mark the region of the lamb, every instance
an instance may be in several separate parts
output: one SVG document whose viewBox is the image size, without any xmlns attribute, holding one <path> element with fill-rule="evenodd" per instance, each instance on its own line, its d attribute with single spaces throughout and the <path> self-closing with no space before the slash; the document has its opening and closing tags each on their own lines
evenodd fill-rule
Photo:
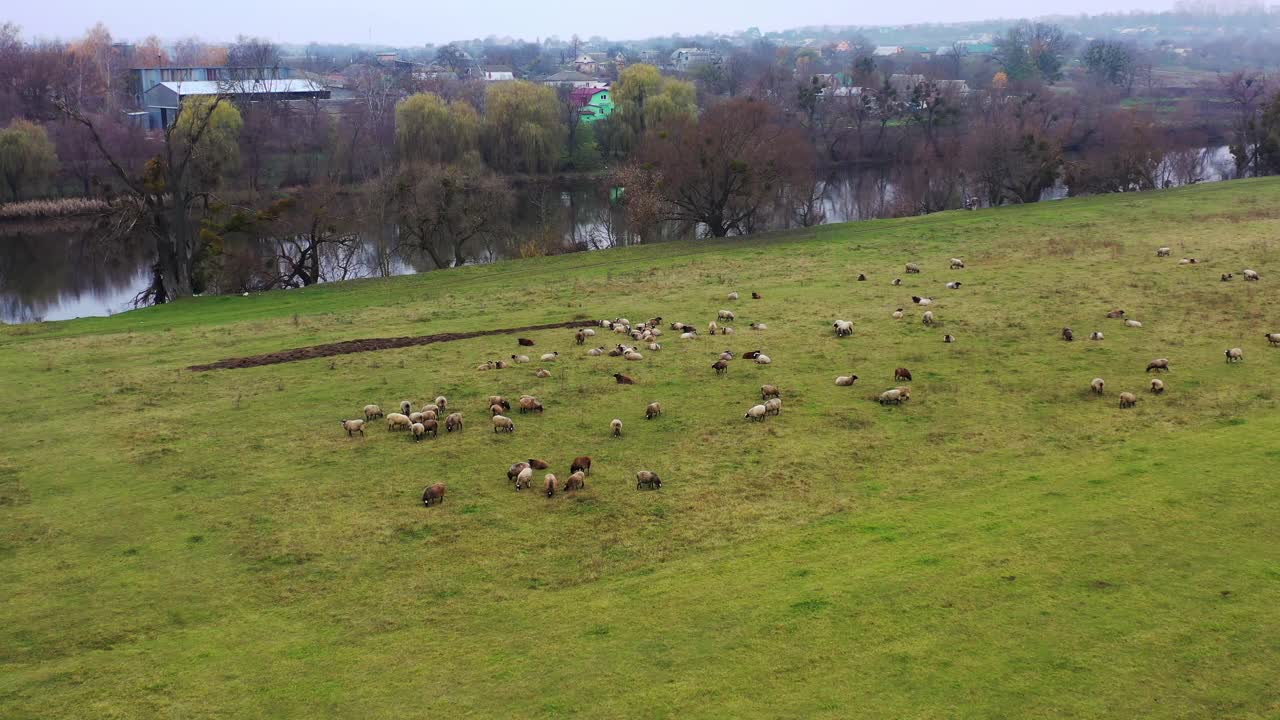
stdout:
<svg viewBox="0 0 1280 720">
<path fill-rule="evenodd" d="M 662 414 L 662 407 L 660 403 L 655 401 L 649 404 L 646 408 L 645 415 L 647 420 L 652 419 Z"/>
<path fill-rule="evenodd" d="M 1244 269 L 1242 273 L 1246 281 L 1256 281 L 1260 279 L 1259 273 L 1254 270 L 1250 269 Z"/>
<path fill-rule="evenodd" d="M 771 358 L 763 353 L 759 353 L 754 359 L 754 363 L 764 365 L 771 364 Z"/>
<path fill-rule="evenodd" d="M 892 313 L 892 318 L 896 320 L 904 319 L 904 312 L 902 308 L 899 308 Z"/>
<path fill-rule="evenodd" d="M 729 366 L 728 362 L 723 359 L 719 359 L 711 366 L 717 375 L 725 374 Z"/>
<path fill-rule="evenodd" d="M 616 418 L 611 421 L 610 426 L 612 433 L 612 437 L 620 437 L 622 434 L 622 420 Z"/>
<path fill-rule="evenodd" d="M 935 323 L 935 319 L 932 311 L 926 311 L 922 317 L 922 323 L 927 326 L 933 326 Z"/>
<path fill-rule="evenodd" d="M 421 423 L 413 423 L 410 427 L 411 437 L 414 442 L 419 442 L 425 434 L 425 426 Z"/>
<path fill-rule="evenodd" d="M 455 412 L 445 417 L 445 427 L 447 432 L 452 432 L 455 430 L 462 432 L 463 428 L 463 414 L 460 412 Z"/>
<path fill-rule="evenodd" d="M 770 384 L 761 385 L 761 392 L 762 400 L 765 400 L 771 397 L 780 397 L 780 391 L 778 387 Z"/>
<path fill-rule="evenodd" d="M 543 369 L 538 369 L 535 373 L 535 377 L 540 378 L 546 378 L 551 376 L 550 371 Z"/>
<path fill-rule="evenodd" d="M 744 415 L 744 419 L 749 419 L 763 421 L 767 414 L 767 407 L 763 404 L 757 404 L 748 409 L 748 410 Z"/>
<path fill-rule="evenodd" d="M 1122 392 L 1119 396 L 1119 404 L 1120 408 L 1127 408 L 1136 406 L 1138 399 L 1133 393 L 1127 392 Z"/>
<path fill-rule="evenodd" d="M 578 456 L 571 464 L 570 473 L 584 472 L 589 476 L 591 473 L 592 458 L 589 456 Z"/>
<path fill-rule="evenodd" d="M 520 413 L 523 414 L 529 412 L 543 412 L 543 407 L 542 403 L 532 396 L 524 396 L 519 400 L 518 407 Z"/>
<path fill-rule="evenodd" d="M 907 263 L 905 267 L 905 272 L 908 274 L 919 274 L 921 271 L 920 267 L 915 263 Z"/>
<path fill-rule="evenodd" d="M 766 414 L 779 415 L 782 406 L 782 402 L 780 398 L 773 398 L 765 402 Z"/>
<path fill-rule="evenodd" d="M 853 333 L 853 324 L 851 321 L 843 320 L 838 320 L 833 323 L 833 327 L 835 331 L 836 337 L 840 337 L 851 336 Z"/>
<path fill-rule="evenodd" d="M 897 367 L 894 372 L 894 380 L 897 381 L 903 380 L 910 381 L 913 379 L 911 373 L 908 368 L 902 367 Z"/>
<path fill-rule="evenodd" d="M 515 489 L 518 491 L 522 489 L 530 487 L 533 474 L 533 469 L 526 465 L 525 467 L 520 470 L 515 479 Z"/>
<path fill-rule="evenodd" d="M 535 470 L 545 470 L 549 468 L 549 464 L 547 462 L 537 459 L 530 458 L 526 461 L 529 467 Z"/>
<path fill-rule="evenodd" d="M 428 507 L 434 504 L 438 504 L 443 503 L 445 498 L 446 486 L 441 483 L 437 483 L 425 488 L 422 497 L 423 504 Z"/>
<path fill-rule="evenodd" d="M 379 405 L 371 404 L 365 406 L 363 409 L 365 420 L 370 420 L 382 417 L 385 415 Z"/>
<path fill-rule="evenodd" d="M 1150 382 L 1150 393 L 1158 395 L 1164 393 L 1165 387 L 1163 381 L 1157 378 L 1152 378 Z"/>
<path fill-rule="evenodd" d="M 1146 372 L 1149 372 L 1153 370 L 1169 372 L 1169 360 L 1166 358 L 1158 358 L 1151 361 L 1146 368 Z"/>
<path fill-rule="evenodd" d="M 493 415 L 492 422 L 495 433 L 504 432 L 513 433 L 515 428 L 514 423 L 510 418 L 502 415 Z"/>
<path fill-rule="evenodd" d="M 656 342 L 650 342 L 647 346 L 649 350 L 654 351 L 661 351 L 661 345 Z"/>
<path fill-rule="evenodd" d="M 402 430 L 408 430 L 411 424 L 410 418 L 406 415 L 398 413 L 391 413 L 386 415 L 387 431 Z"/>
<path fill-rule="evenodd" d="M 567 492 L 579 490 L 585 488 L 584 474 L 579 471 L 571 474 L 566 480 L 563 487 L 563 491 Z"/>
<path fill-rule="evenodd" d="M 769 329 L 765 323 L 758 323 L 754 322 L 749 325 L 750 329 L 762 331 Z"/>
<path fill-rule="evenodd" d="M 521 346 L 532 346 L 535 344 L 533 340 L 524 338 L 518 338 L 518 344 Z"/>
<path fill-rule="evenodd" d="M 1225 351 L 1224 354 L 1228 363 L 1239 362 L 1243 360 L 1243 353 L 1242 348 L 1234 347 Z"/>
<path fill-rule="evenodd" d="M 1103 333 L 1098 331 L 1093 331 L 1090 336 L 1090 340 L 1095 341 L 1100 341 L 1104 339 Z"/>
<path fill-rule="evenodd" d="M 1167 247 L 1159 247 L 1157 250 L 1157 257 L 1169 257 L 1171 254 L 1171 248 L 1166 246 Z"/>
<path fill-rule="evenodd" d="M 900 278 L 896 278 L 892 281 L 891 285 L 894 286 L 900 286 L 901 284 L 901 280 Z"/>
<path fill-rule="evenodd" d="M 615 373 L 613 376 L 617 384 L 624 385 L 631 385 L 635 384 L 634 379 L 628 376 L 619 373 Z"/>
<path fill-rule="evenodd" d="M 714 336 L 719 328 L 716 321 L 711 321 L 708 326 L 708 331 L 710 335 Z"/>
<path fill-rule="evenodd" d="M 1234 277 L 1232 273 L 1224 273 L 1220 275 L 1220 282 L 1228 282 Z"/>
<path fill-rule="evenodd" d="M 866 281 L 867 279 L 866 275 L 860 272 L 857 278 L 857 281 Z"/>
<path fill-rule="evenodd" d="M 1124 324 L 1128 327 L 1133 328 L 1142 328 L 1143 324 L 1139 321 L 1131 319 L 1126 319 Z"/>
<path fill-rule="evenodd" d="M 502 396 L 495 395 L 488 398 L 488 406 L 498 405 L 506 410 L 510 410 L 511 406 L 509 402 Z"/>
<path fill-rule="evenodd" d="M 1107 313 L 1107 317 L 1111 319 L 1116 319 L 1121 318 L 1125 315 L 1125 311 L 1122 309 L 1114 309 Z"/>
<path fill-rule="evenodd" d="M 407 416 L 412 410 L 412 405 L 410 401 L 406 400 L 402 400 L 400 403 L 401 413 Z"/>
<path fill-rule="evenodd" d="M 653 489 L 657 489 L 661 487 L 662 482 L 659 476 L 653 471 L 643 470 L 636 473 L 636 479 L 637 481 L 636 488 L 639 489 L 644 485 Z"/>
<path fill-rule="evenodd" d="M 884 392 L 880 394 L 878 401 L 882 406 L 890 403 L 896 404 L 900 404 L 902 400 L 902 392 L 895 388 Z"/>
<path fill-rule="evenodd" d="M 729 310 L 719 310 L 717 314 L 717 319 L 720 320 L 730 321 L 734 321 L 736 316 L 734 312 Z"/>
<path fill-rule="evenodd" d="M 1072 342 L 1074 338 L 1072 330 L 1068 327 L 1064 327 L 1061 332 L 1061 336 L 1064 341 Z"/>
<path fill-rule="evenodd" d="M 958 281 L 954 281 L 948 282 L 944 286 L 948 289 L 958 289 L 961 287 L 962 283 Z"/>
<path fill-rule="evenodd" d="M 835 380 L 835 385 L 842 387 L 852 386 L 858 378 L 858 376 L 852 374 L 849 376 L 838 376 Z"/>
<path fill-rule="evenodd" d="M 552 352 L 550 353 L 546 353 L 541 356 L 541 360 L 544 362 L 550 362 L 555 361 L 558 357 L 558 352 Z"/>
<path fill-rule="evenodd" d="M 1280 333 L 1266 333 L 1265 338 L 1271 346 L 1280 346 Z"/>
<path fill-rule="evenodd" d="M 363 438 L 365 436 L 364 429 L 365 420 L 357 419 L 353 419 L 351 420 L 341 420 L 342 428 L 347 431 L 349 437 L 352 437 L 354 432 L 359 432 Z"/>
<path fill-rule="evenodd" d="M 950 258 L 950 269 L 964 269 L 965 265 L 962 259 L 958 258 Z"/>
<path fill-rule="evenodd" d="M 1104 391 L 1105 384 L 1103 378 L 1094 378 L 1090 384 L 1090 388 L 1095 394 L 1102 395 Z"/>
<path fill-rule="evenodd" d="M 590 356 L 596 356 L 596 357 L 604 355 L 606 351 L 603 346 L 602 346 L 589 350 L 587 354 Z"/>
<path fill-rule="evenodd" d="M 757 292 L 753 291 L 751 294 L 752 299 L 762 299 L 762 295 L 761 295 Z"/>
<path fill-rule="evenodd" d="M 950 344 L 955 342 L 955 337 L 950 334 L 944 334 L 944 343 Z"/>
<path fill-rule="evenodd" d="M 530 362 L 529 356 L 525 355 L 516 355 L 514 354 L 510 356 L 513 361 L 518 364 L 522 364 Z"/>
<path fill-rule="evenodd" d="M 727 299 L 731 301 L 735 301 L 739 299 L 739 293 L 735 291 L 728 294 Z"/>
<path fill-rule="evenodd" d="M 635 350 L 629 350 L 623 354 L 624 359 L 631 361 L 638 361 L 643 359 L 643 355 Z"/>
</svg>

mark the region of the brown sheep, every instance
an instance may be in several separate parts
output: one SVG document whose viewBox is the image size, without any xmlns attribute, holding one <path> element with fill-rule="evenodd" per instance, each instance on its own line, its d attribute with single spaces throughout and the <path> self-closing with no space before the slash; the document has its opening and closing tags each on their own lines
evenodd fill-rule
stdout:
<svg viewBox="0 0 1280 720">
<path fill-rule="evenodd" d="M 1127 408 L 1136 406 L 1138 399 L 1133 393 L 1127 392 L 1122 392 L 1119 396 L 1119 404 L 1120 408 Z"/>
<path fill-rule="evenodd" d="M 510 410 L 511 408 L 509 401 L 502 396 L 495 395 L 488 398 L 488 406 L 499 405 L 505 410 Z"/>
<path fill-rule="evenodd" d="M 508 482 L 515 481 L 519 476 L 521 472 L 529 467 L 527 463 L 523 462 L 517 462 L 510 466 L 507 472 Z"/>
<path fill-rule="evenodd" d="M 499 404 L 495 404 L 490 406 L 491 416 L 499 415 L 508 410 L 510 408 L 505 408 Z"/>
<path fill-rule="evenodd" d="M 613 376 L 617 384 L 627 385 L 631 385 L 635 384 L 635 380 L 630 377 L 616 372 Z"/>
<path fill-rule="evenodd" d="M 586 336 L 583 331 L 580 330 L 575 333 L 575 340 L 577 345 L 583 345 L 585 342 Z"/>
<path fill-rule="evenodd" d="M 454 430 L 461 431 L 463 430 L 463 416 L 461 412 L 454 412 L 446 417 L 445 422 L 445 427 L 447 432 L 453 432 Z"/>
<path fill-rule="evenodd" d="M 533 340 L 525 338 L 518 338 L 518 344 L 521 346 L 532 346 L 535 344 Z"/>
<path fill-rule="evenodd" d="M 904 367 L 895 368 L 894 375 L 894 381 L 906 380 L 909 381 L 913 380 L 910 370 Z"/>
<path fill-rule="evenodd" d="M 549 498 L 554 496 L 556 487 L 556 476 L 549 473 L 545 475 L 544 482 L 544 490 L 547 497 Z"/>
<path fill-rule="evenodd" d="M 563 487 L 564 492 L 576 491 L 585 488 L 585 482 L 583 473 L 579 471 L 571 474 L 566 480 Z"/>
<path fill-rule="evenodd" d="M 727 370 L 729 366 L 728 362 L 724 360 L 718 360 L 711 366 L 717 375 L 724 374 Z"/>
<path fill-rule="evenodd" d="M 1150 392 L 1157 395 L 1164 393 L 1165 388 L 1163 381 L 1157 378 L 1152 378 L 1150 382 Z"/>
<path fill-rule="evenodd" d="M 660 402 L 653 402 L 648 405 L 645 412 L 647 420 L 662 415 L 662 408 Z"/>
<path fill-rule="evenodd" d="M 438 420 L 426 420 L 422 423 L 424 430 L 424 435 L 434 437 L 438 437 Z"/>
<path fill-rule="evenodd" d="M 523 414 L 527 412 L 543 412 L 543 404 L 535 398 L 526 396 L 519 399 L 519 412 Z"/>
<path fill-rule="evenodd" d="M 1113 319 L 1118 319 L 1124 317 L 1125 313 L 1124 309 L 1114 309 L 1107 313 L 1107 317 Z"/>
<path fill-rule="evenodd" d="M 761 386 L 761 390 L 762 400 L 766 400 L 771 397 L 780 397 L 780 391 L 778 387 L 774 385 L 767 384 Z"/>
<path fill-rule="evenodd" d="M 1064 327 L 1061 332 L 1061 336 L 1064 341 L 1070 342 L 1074 340 L 1073 331 L 1068 327 Z"/>
<path fill-rule="evenodd" d="M 591 472 L 592 460 L 591 456 L 579 456 L 571 463 L 570 474 L 575 473 L 580 471 L 584 472 L 589 476 Z"/>
<path fill-rule="evenodd" d="M 527 460 L 528 466 L 536 470 L 545 470 L 549 468 L 549 464 L 541 460 L 531 458 Z"/>
<path fill-rule="evenodd" d="M 1146 371 L 1149 372 L 1153 370 L 1169 372 L 1169 360 L 1166 358 L 1158 358 L 1151 361 L 1146 368 Z"/>
<path fill-rule="evenodd" d="M 762 299 L 762 296 L 757 292 L 752 291 L 751 295 L 752 299 Z"/>
<path fill-rule="evenodd" d="M 424 506 L 430 506 L 434 504 L 444 503 L 446 486 L 440 482 L 425 488 L 423 494 L 422 499 Z"/>
</svg>

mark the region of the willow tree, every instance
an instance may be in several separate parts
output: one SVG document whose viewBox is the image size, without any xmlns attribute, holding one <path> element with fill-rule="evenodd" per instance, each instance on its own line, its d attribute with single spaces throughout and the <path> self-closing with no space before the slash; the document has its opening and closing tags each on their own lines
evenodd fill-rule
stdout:
<svg viewBox="0 0 1280 720">
<path fill-rule="evenodd" d="M 477 112 L 465 101 L 447 102 L 435 94 L 425 92 L 412 95 L 397 105 L 395 112 L 395 128 L 397 152 L 402 163 L 452 163 L 466 161 L 478 148 L 480 124 Z"/>
<path fill-rule="evenodd" d="M 59 101 L 59 109 L 71 119 L 86 127 L 99 151 L 123 184 L 125 204 L 122 210 L 127 216 L 120 226 L 141 229 L 152 239 L 155 259 L 153 281 L 136 299 L 136 303 L 162 303 L 192 295 L 202 289 L 196 266 L 204 248 L 193 214 L 197 200 L 207 200 L 225 174 L 238 165 L 238 137 L 242 124 L 240 113 L 223 95 L 186 99 L 175 122 L 163 130 L 163 140 L 158 153 L 148 161 L 140 174 L 133 174 L 108 150 L 100 132 L 93 121 L 65 101 Z"/>
<path fill-rule="evenodd" d="M 24 120 L 17 120 L 0 131 L 0 179 L 3 183 L 0 187 L 0 200 L 20 200 L 36 196 L 44 190 L 59 167 L 55 148 L 43 127 Z"/>
<path fill-rule="evenodd" d="M 566 128 L 561 119 L 560 104 L 554 91 L 547 86 L 521 81 L 490 84 L 485 95 L 484 136 L 483 149 L 486 162 L 496 170 L 511 172 L 542 173 L 554 171 L 565 146 Z"/>
</svg>

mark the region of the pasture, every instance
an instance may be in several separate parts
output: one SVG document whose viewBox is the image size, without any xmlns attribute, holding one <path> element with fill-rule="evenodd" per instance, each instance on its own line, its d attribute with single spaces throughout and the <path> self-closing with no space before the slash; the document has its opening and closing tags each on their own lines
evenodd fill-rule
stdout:
<svg viewBox="0 0 1280 720">
<path fill-rule="evenodd" d="M 434 717 L 739 718 L 1270 718 L 1280 714 L 1280 381 L 1280 354 L 1262 336 L 1280 330 L 1280 180 L 1248 180 L 1165 191 L 824 227 L 743 239 L 634 247 L 242 297 L 202 298 L 106 318 L 0 328 L 0 718 Z M 586 348 L 629 341 L 601 329 L 580 348 L 571 329 L 533 330 L 529 349 L 509 334 L 234 370 L 187 371 L 192 364 L 343 340 L 472 331 L 604 318 L 663 318 L 661 348 L 638 361 L 586 356 Z M 416 442 L 373 421 L 361 440 L 338 426 L 368 403 L 422 406 L 441 394 L 466 417 L 466 430 Z M 561 481 L 577 454 L 595 460 L 584 490 L 552 496 L 512 490 L 505 469 L 523 458 L 547 459 Z M 546 412 L 513 417 L 515 433 L 493 433 L 485 398 L 535 394 Z M 743 420 L 765 382 L 781 387 L 783 410 L 759 423 Z M 723 349 L 766 351 L 770 366 L 734 359 L 722 377 L 710 368 Z M 1163 395 L 1148 393 L 1148 361 L 1169 357 Z M 732 337 L 704 336 L 721 308 L 737 313 Z M 875 397 L 898 384 L 912 387 L 911 401 L 882 407 Z M 525 352 L 532 363 L 479 372 L 476 364 Z M 662 475 L 661 489 L 636 491 L 634 473 L 646 468 Z M 932 297 L 937 326 L 925 327 L 911 295 Z M 423 486 L 445 482 L 446 502 L 423 508 Z M 697 340 L 679 340 L 672 320 L 705 329 Z M 1144 323 L 1139 330 L 1105 316 L 1113 307 Z M 853 336 L 836 338 L 834 320 L 853 320 Z M 1118 392 L 1136 393 L 1136 408 L 1119 409 Z M 1225 363 L 1224 349 L 1239 346 L 1243 362 Z M 911 383 L 893 381 L 897 366 L 911 369 Z M 1104 396 L 1089 391 L 1091 378 L 1106 379 Z M 652 400 L 664 414 L 644 419 Z"/>
</svg>

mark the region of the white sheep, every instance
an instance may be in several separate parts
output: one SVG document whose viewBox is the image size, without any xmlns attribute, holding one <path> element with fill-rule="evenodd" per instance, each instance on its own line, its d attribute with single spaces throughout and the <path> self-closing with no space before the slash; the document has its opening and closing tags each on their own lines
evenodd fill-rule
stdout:
<svg viewBox="0 0 1280 720">
<path fill-rule="evenodd" d="M 757 404 L 748 409 L 744 415 L 744 419 L 750 419 L 762 421 L 764 420 L 767 414 L 767 407 L 763 404 Z"/>
<path fill-rule="evenodd" d="M 434 403 L 437 407 L 437 412 L 442 412 L 446 410 L 448 402 L 447 398 L 444 396 L 436 396 Z"/>
<path fill-rule="evenodd" d="M 950 258 L 950 269 L 964 269 L 965 265 L 962 259 L 958 258 Z"/>
<path fill-rule="evenodd" d="M 420 422 L 411 424 L 410 431 L 414 442 L 419 442 L 425 435 L 426 430 L 424 424 Z"/>
<path fill-rule="evenodd" d="M 878 400 L 881 405 L 892 403 L 895 404 L 900 404 L 902 400 L 902 395 L 901 391 L 895 388 L 884 392 L 879 396 Z"/>
<path fill-rule="evenodd" d="M 540 378 L 546 378 L 551 376 L 551 372 L 540 367 L 535 373 L 535 377 Z"/>
<path fill-rule="evenodd" d="M 1167 257 L 1171 255 L 1171 247 L 1159 247 L 1157 250 L 1157 257 Z"/>
<path fill-rule="evenodd" d="M 495 434 L 496 433 L 503 431 L 511 433 L 515 431 L 514 423 L 511 418 L 501 415 L 493 415 L 492 420 Z"/>
<path fill-rule="evenodd" d="M 904 313 L 902 308 L 898 308 L 897 310 L 892 313 L 893 319 L 898 320 L 902 319 L 904 317 Z"/>
<path fill-rule="evenodd" d="M 782 399 L 774 397 L 765 402 L 766 414 L 779 415 L 782 405 Z"/>
<path fill-rule="evenodd" d="M 1095 331 L 1090 334 L 1090 339 L 1094 341 L 1100 341 L 1104 339 L 1103 333 L 1099 331 Z"/>
<path fill-rule="evenodd" d="M 835 385 L 843 387 L 852 386 L 857 379 L 857 375 L 852 375 L 848 376 L 838 376 L 835 380 Z"/>
<path fill-rule="evenodd" d="M 348 436 L 351 437 L 355 432 L 359 432 L 363 438 L 365 434 L 364 431 L 365 420 L 359 419 L 354 419 L 350 420 L 341 420 L 342 428 L 348 432 Z"/>
<path fill-rule="evenodd" d="M 511 359 L 517 364 L 521 364 L 530 362 L 529 356 L 525 355 L 511 355 Z"/>
<path fill-rule="evenodd" d="M 410 427 L 411 423 L 409 416 L 399 413 L 391 413 L 386 415 L 387 431 L 400 430 L 406 430 Z"/>
<path fill-rule="evenodd" d="M 382 417 L 384 416 L 382 409 L 376 404 L 365 405 L 363 409 L 363 413 L 366 420 L 370 420 Z"/>
<path fill-rule="evenodd" d="M 1280 346 L 1280 333 L 1267 333 L 1265 337 L 1269 344 L 1273 346 Z"/>
<path fill-rule="evenodd" d="M 407 416 L 412 410 L 412 405 L 410 401 L 406 400 L 402 400 L 400 403 L 401 413 L 402 414 Z"/>
<path fill-rule="evenodd" d="M 689 340 L 698 338 L 696 332 L 685 332 L 680 335 L 680 339 Z"/>
<path fill-rule="evenodd" d="M 642 360 L 644 355 L 634 350 L 630 350 L 625 352 L 623 356 L 625 360 L 635 361 Z"/>
<path fill-rule="evenodd" d="M 739 299 L 739 293 L 735 291 L 728 294 L 727 299 L 731 301 L 735 301 Z"/>
<path fill-rule="evenodd" d="M 718 331 L 719 327 L 716 321 L 711 321 L 708 325 L 708 331 L 710 335 L 714 336 Z"/>
<path fill-rule="evenodd" d="M 843 320 L 837 320 L 832 324 L 837 338 L 838 337 L 851 336 L 853 333 L 853 324 L 851 321 Z"/>
<path fill-rule="evenodd" d="M 654 351 L 661 351 L 661 345 L 656 342 L 650 342 L 647 346 L 649 350 Z"/>
<path fill-rule="evenodd" d="M 1119 396 L 1119 404 L 1121 408 L 1134 407 L 1137 402 L 1137 398 L 1133 393 L 1127 392 L 1122 392 Z"/>
<path fill-rule="evenodd" d="M 733 311 L 727 310 L 719 310 L 717 314 L 717 319 L 720 320 L 733 321 L 736 317 Z"/>
<path fill-rule="evenodd" d="M 544 362 L 551 362 L 555 361 L 558 357 L 558 352 L 552 352 L 550 353 L 546 353 L 541 356 L 541 360 Z"/>
<path fill-rule="evenodd" d="M 958 281 L 953 281 L 945 283 L 945 288 L 950 289 L 958 289 L 961 287 L 962 283 Z"/>
<path fill-rule="evenodd" d="M 905 272 L 908 274 L 917 274 L 921 272 L 920 266 L 915 263 L 907 263 L 905 267 Z"/>
<path fill-rule="evenodd" d="M 1090 382 L 1090 387 L 1093 392 L 1101 396 L 1104 392 L 1105 384 L 1103 378 L 1095 378 Z"/>
<path fill-rule="evenodd" d="M 949 333 L 944 336 L 944 343 L 950 344 L 955 342 L 955 337 Z"/>
<path fill-rule="evenodd" d="M 516 489 L 526 488 L 530 487 L 533 474 L 533 468 L 526 466 L 518 472 L 515 483 Z"/>
<path fill-rule="evenodd" d="M 590 350 L 586 353 L 590 356 L 600 356 L 605 354 L 606 352 L 605 348 L 602 346 Z"/>
<path fill-rule="evenodd" d="M 1254 270 L 1250 269 L 1244 269 L 1242 273 L 1246 281 L 1256 281 L 1260 279 L 1259 273 Z"/>
<path fill-rule="evenodd" d="M 622 434 L 622 430 L 623 424 L 621 420 L 615 417 L 610 423 L 611 432 L 613 437 L 620 437 Z"/>
<path fill-rule="evenodd" d="M 595 330 L 590 328 L 585 328 L 581 330 L 581 331 L 585 337 L 594 337 L 596 334 Z"/>
<path fill-rule="evenodd" d="M 769 356 L 762 354 L 758 354 L 754 360 L 756 364 L 766 365 L 771 363 L 771 359 Z"/>
<path fill-rule="evenodd" d="M 1165 391 L 1165 386 L 1163 381 L 1157 378 L 1153 378 L 1150 382 L 1150 391 L 1154 394 L 1161 394 Z"/>
<path fill-rule="evenodd" d="M 725 326 L 721 328 L 720 333 L 723 335 L 732 335 L 735 331 L 733 327 L 729 326 Z"/>
<path fill-rule="evenodd" d="M 1234 347 L 1225 351 L 1224 354 L 1228 363 L 1243 361 L 1243 353 L 1242 348 Z"/>
<path fill-rule="evenodd" d="M 927 326 L 931 326 L 935 324 L 935 319 L 932 311 L 925 311 L 922 317 L 922 323 Z"/>
<path fill-rule="evenodd" d="M 752 322 L 754 323 L 750 323 L 749 327 L 754 330 L 758 330 L 762 331 L 768 329 L 766 323 L 758 323 Z"/>
<path fill-rule="evenodd" d="M 1143 324 L 1136 320 L 1130 319 L 1126 319 L 1124 324 L 1128 327 L 1133 328 L 1142 328 Z"/>
</svg>

